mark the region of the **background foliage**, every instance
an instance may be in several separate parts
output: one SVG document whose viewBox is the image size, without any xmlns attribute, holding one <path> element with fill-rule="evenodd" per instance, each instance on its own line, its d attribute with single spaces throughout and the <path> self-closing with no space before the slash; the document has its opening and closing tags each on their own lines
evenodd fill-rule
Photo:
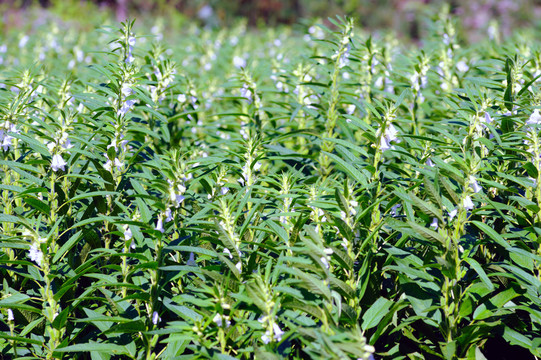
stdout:
<svg viewBox="0 0 541 360">
<path fill-rule="evenodd" d="M 496 28 L 491 39 L 468 47 L 447 8 L 432 16 L 423 47 L 401 45 L 392 34 L 376 38 L 357 31 L 352 21 L 338 18 L 328 27 L 321 24 L 250 32 L 242 21 L 228 30 L 188 26 L 177 36 L 166 34 L 162 22 L 133 28 L 131 23 L 84 32 L 60 23 L 50 23 L 29 34 L 13 32 L 0 46 L 1 238 L 0 272 L 2 281 L 0 348 L 3 356 L 21 358 L 164 359 L 181 358 L 293 358 L 478 359 L 511 356 L 523 358 L 540 356 L 540 264 L 541 168 L 539 96 L 540 54 L 534 31 L 524 31 L 502 43 Z"/>
<path fill-rule="evenodd" d="M 76 19 L 78 23 L 86 23 L 91 27 L 101 19 L 115 17 L 118 22 L 131 18 L 137 18 L 139 22 L 143 19 L 160 17 L 166 20 L 168 27 L 180 28 L 188 22 L 197 19 L 202 25 L 214 27 L 233 25 L 238 18 L 245 18 L 250 27 L 263 27 L 284 24 L 296 25 L 304 19 L 326 18 L 338 15 L 353 18 L 360 28 L 373 30 L 392 29 L 403 38 L 411 38 L 417 41 L 426 36 L 426 19 L 443 5 L 449 6 L 452 14 L 462 19 L 462 24 L 468 35 L 473 41 L 486 37 L 487 31 L 497 23 L 505 36 L 509 36 L 514 27 L 538 27 L 538 19 L 541 14 L 541 3 L 536 0 L 454 0 L 450 1 L 436 0 L 243 0 L 48 0 L 0 0 L 1 18 L 5 30 L 13 27 L 28 26 L 51 14 L 60 16 L 65 20 Z M 35 20 L 31 22 L 28 13 L 34 13 Z"/>
</svg>

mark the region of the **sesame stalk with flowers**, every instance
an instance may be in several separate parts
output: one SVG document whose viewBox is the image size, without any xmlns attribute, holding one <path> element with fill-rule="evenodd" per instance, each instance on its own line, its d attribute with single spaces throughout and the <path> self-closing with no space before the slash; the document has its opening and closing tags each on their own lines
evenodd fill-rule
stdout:
<svg viewBox="0 0 541 360">
<path fill-rule="evenodd" d="M 498 27 L 491 24 L 491 36 L 470 44 L 464 27 L 448 6 L 436 9 L 419 25 L 418 42 L 391 31 L 373 32 L 352 19 L 306 20 L 295 26 L 253 27 L 243 20 L 230 27 L 212 27 L 225 17 L 211 2 L 196 9 L 200 20 L 145 17 L 111 26 L 99 22 L 84 29 L 60 20 L 0 36 L 0 358 L 45 359 L 272 359 L 490 359 L 509 354 L 526 359 L 540 357 L 541 226 L 540 57 L 535 28 L 495 41 Z"/>
</svg>

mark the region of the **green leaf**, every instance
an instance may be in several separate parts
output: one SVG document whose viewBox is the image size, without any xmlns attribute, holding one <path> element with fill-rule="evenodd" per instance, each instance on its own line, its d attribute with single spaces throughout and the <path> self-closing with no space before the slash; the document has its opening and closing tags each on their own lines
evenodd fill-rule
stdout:
<svg viewBox="0 0 541 360">
<path fill-rule="evenodd" d="M 512 288 L 510 288 L 496 295 L 482 304 L 474 311 L 473 318 L 475 320 L 481 320 L 495 315 L 511 300 L 520 295 Z"/>
<path fill-rule="evenodd" d="M 487 224 L 474 220 L 473 219 L 472 223 L 483 232 L 489 236 L 490 238 L 503 247 L 507 249 L 511 248 L 511 245 L 499 234 L 492 228 L 487 225 Z"/>
<path fill-rule="evenodd" d="M 487 359 L 481 351 L 479 347 L 476 347 L 475 350 L 475 360 L 487 360 Z"/>
<path fill-rule="evenodd" d="M 6 222 L 15 223 L 19 222 L 19 218 L 15 216 L 6 214 L 0 214 L 0 222 Z"/>
<path fill-rule="evenodd" d="M 362 323 L 361 327 L 363 330 L 367 330 L 378 325 L 379 322 L 385 317 L 392 306 L 393 302 L 385 298 L 380 297 L 362 316 Z"/>
<path fill-rule="evenodd" d="M 115 195 L 118 196 L 118 192 L 110 191 L 96 191 L 94 192 L 88 192 L 74 197 L 68 200 L 66 203 L 69 203 L 84 199 L 96 197 L 104 197 L 108 195 L 111 196 Z"/>
<path fill-rule="evenodd" d="M 445 360 L 452 360 L 456 358 L 456 354 L 457 346 L 456 341 L 453 341 L 449 342 L 439 343 Z"/>
<path fill-rule="evenodd" d="M 366 185 L 367 183 L 367 178 L 353 165 L 348 163 L 336 155 L 328 152 L 322 151 L 322 153 L 328 156 L 337 162 L 340 168 L 348 175 L 352 178 L 356 180 L 359 184 Z"/>
<path fill-rule="evenodd" d="M 412 221 L 407 221 L 407 223 L 411 228 L 413 230 L 418 234 L 424 238 L 431 241 L 439 243 L 445 246 L 446 244 L 446 240 L 437 232 L 433 230 L 424 227 Z"/>
<path fill-rule="evenodd" d="M 531 340 L 529 339 L 524 335 L 514 330 L 507 326 L 505 326 L 503 337 L 506 340 L 512 345 L 517 345 L 526 349 L 531 349 L 538 353 L 540 351 L 539 350 L 533 348 Z"/>
<path fill-rule="evenodd" d="M 50 215 L 50 209 L 49 205 L 43 202 L 38 199 L 30 197 L 26 197 L 22 200 L 26 203 L 33 208 L 48 216 Z"/>
<path fill-rule="evenodd" d="M 93 351 L 108 352 L 112 353 L 116 355 L 129 355 L 129 353 L 125 346 L 122 346 L 114 344 L 103 343 L 89 342 L 91 343 L 78 344 L 65 347 L 61 348 L 56 348 L 54 352 L 89 352 Z"/>
<path fill-rule="evenodd" d="M 1 332 L 0 333 L 0 338 L 2 338 L 7 340 L 11 340 L 15 341 L 19 343 L 23 343 L 34 344 L 43 346 L 44 345 L 43 341 L 38 340 L 34 339 L 28 339 L 24 337 L 16 336 L 11 336 L 5 333 Z"/>
<path fill-rule="evenodd" d="M 471 258 L 465 258 L 464 261 L 465 261 L 476 271 L 480 278 L 487 286 L 490 291 L 494 291 L 494 287 L 492 283 L 488 277 L 480 264 L 475 260 Z"/>
<path fill-rule="evenodd" d="M 78 242 L 83 232 L 81 230 L 71 236 L 69 240 L 65 243 L 62 246 L 57 252 L 53 258 L 52 263 L 56 263 L 58 260 L 62 259 L 65 254 Z"/>
</svg>

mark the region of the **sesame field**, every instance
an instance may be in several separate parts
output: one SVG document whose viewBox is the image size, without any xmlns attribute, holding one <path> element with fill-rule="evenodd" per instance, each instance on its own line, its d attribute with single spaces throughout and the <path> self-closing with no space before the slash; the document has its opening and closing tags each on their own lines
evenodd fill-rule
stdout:
<svg viewBox="0 0 541 360">
<path fill-rule="evenodd" d="M 462 36 L 459 20 L 440 10 L 428 23 L 428 29 L 417 45 L 403 40 L 391 32 L 369 33 L 348 18 L 255 30 L 240 22 L 228 28 L 212 29 L 191 24 L 174 34 L 165 26 L 130 21 L 81 30 L 54 21 L 30 30 L 0 35 L 0 359 L 398 359 L 538 359 L 541 355 L 541 135 L 541 49 L 538 30 L 521 30 L 503 39 L 494 28 L 491 35 L 471 44 Z"/>
</svg>

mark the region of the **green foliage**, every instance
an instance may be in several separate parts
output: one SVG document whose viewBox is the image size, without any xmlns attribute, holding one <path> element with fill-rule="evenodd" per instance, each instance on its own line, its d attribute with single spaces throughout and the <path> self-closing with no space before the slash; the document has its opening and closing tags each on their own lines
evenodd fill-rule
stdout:
<svg viewBox="0 0 541 360">
<path fill-rule="evenodd" d="M 377 39 L 357 33 L 352 22 L 338 18 L 331 29 L 319 24 L 301 35 L 286 29 L 249 33 L 243 26 L 217 31 L 191 28 L 166 45 L 134 28 L 132 21 L 96 32 L 75 34 L 53 26 L 29 37 L 8 38 L 6 51 L 1 52 L 0 126 L 1 152 L 0 216 L 1 236 L 0 350 L 3 356 L 15 358 L 114 359 L 250 358 L 393 359 L 482 359 L 489 356 L 491 342 L 540 356 L 541 185 L 539 92 L 540 52 L 528 36 L 520 34 L 504 45 L 490 40 L 471 48 L 458 43 L 454 22 L 441 13 L 422 49 L 402 47 L 392 37 Z"/>
</svg>

